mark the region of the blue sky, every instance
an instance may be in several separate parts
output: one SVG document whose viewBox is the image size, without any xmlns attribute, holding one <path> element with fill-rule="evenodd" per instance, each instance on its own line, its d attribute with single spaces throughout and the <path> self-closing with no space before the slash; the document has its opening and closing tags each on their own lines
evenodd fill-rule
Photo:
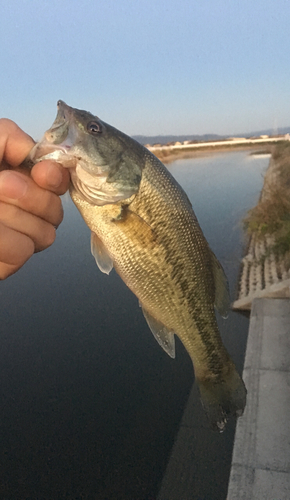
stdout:
<svg viewBox="0 0 290 500">
<path fill-rule="evenodd" d="M 2 0 L 0 23 L 0 115 L 13 119 L 35 138 L 39 138 L 55 119 L 57 99 L 62 99 L 72 106 L 89 110 L 104 120 L 129 134 L 201 134 L 205 133 L 234 134 L 267 128 L 290 126 L 290 2 L 286 0 L 163 0 L 80 0 Z"/>
</svg>

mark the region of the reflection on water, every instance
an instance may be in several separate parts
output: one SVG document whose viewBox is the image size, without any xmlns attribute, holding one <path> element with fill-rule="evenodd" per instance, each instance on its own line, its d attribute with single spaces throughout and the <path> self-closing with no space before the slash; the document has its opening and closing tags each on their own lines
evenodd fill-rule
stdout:
<svg viewBox="0 0 290 500">
<path fill-rule="evenodd" d="M 23 269 L 0 285 L 1 313 L 1 341 L 0 364 L 1 375 L 0 460 L 0 498 L 82 498 L 144 500 L 155 499 L 193 380 L 191 361 L 181 343 L 177 341 L 177 359 L 172 361 L 160 348 L 150 332 L 135 298 L 113 271 L 109 277 L 99 272 L 90 253 L 89 232 L 67 195 L 64 199 L 65 220 L 58 230 L 57 241 L 50 249 L 34 256 Z M 262 183 L 262 174 L 268 163 L 268 158 L 252 159 L 244 151 L 175 162 L 168 168 L 187 191 L 206 237 L 228 274 L 232 291 L 235 285 L 243 242 L 240 219 L 258 198 Z M 217 500 L 225 498 L 233 435 L 233 424 L 224 435 L 214 435 L 205 427 L 196 438 L 196 489 L 192 498 Z M 227 321 L 221 320 L 220 324 L 225 342 L 240 370 L 241 369 L 247 330 L 247 319 L 232 313 Z M 197 399 L 196 410 L 198 415 L 200 403 Z"/>
</svg>

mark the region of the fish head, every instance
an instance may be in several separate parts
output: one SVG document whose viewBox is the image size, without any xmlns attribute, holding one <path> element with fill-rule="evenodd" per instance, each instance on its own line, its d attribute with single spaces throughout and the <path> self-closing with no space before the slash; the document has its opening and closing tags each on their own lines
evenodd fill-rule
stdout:
<svg viewBox="0 0 290 500">
<path fill-rule="evenodd" d="M 35 145 L 30 154 L 30 158 L 34 163 L 47 159 L 51 159 L 57 161 L 70 170 L 71 178 L 73 187 L 81 197 L 92 204 L 101 205 L 113 203 L 127 199 L 138 192 L 141 180 L 143 167 L 145 162 L 143 148 L 135 141 L 118 130 L 102 121 L 97 117 L 86 111 L 76 109 L 69 106 L 62 101 L 58 101 L 58 110 L 56 118 L 51 128 L 46 131 L 41 141 Z"/>
</svg>

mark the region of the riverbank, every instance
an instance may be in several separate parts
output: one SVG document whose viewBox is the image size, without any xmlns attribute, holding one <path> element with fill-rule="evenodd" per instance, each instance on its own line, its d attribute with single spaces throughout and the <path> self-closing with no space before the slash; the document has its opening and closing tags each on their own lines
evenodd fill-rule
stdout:
<svg viewBox="0 0 290 500">
<path fill-rule="evenodd" d="M 260 154 L 271 155 L 272 150 L 273 146 L 269 146 L 261 151 L 261 147 L 248 145 L 247 147 L 243 146 L 239 146 L 208 148 L 186 150 L 166 151 L 159 150 L 155 151 L 150 149 L 150 151 L 162 161 L 166 165 L 174 162 L 178 160 L 182 160 L 207 157 L 216 155 L 221 154 L 233 152 L 247 152 L 254 155 L 255 153 Z"/>
<path fill-rule="evenodd" d="M 263 500 L 267 499 L 288 500 L 290 488 L 290 457 L 289 453 L 290 431 L 289 413 L 290 409 L 290 396 L 289 392 L 290 376 L 290 299 L 254 299 L 252 307 L 243 376 L 248 392 L 245 413 L 237 422 L 230 478 L 229 483 L 227 500 Z"/>
<path fill-rule="evenodd" d="M 176 160 L 191 158 L 202 156 L 207 156 L 212 154 L 229 152 L 234 151 L 243 151 L 247 150 L 252 151 L 262 152 L 266 154 L 271 153 L 275 144 L 281 141 L 285 141 L 285 136 L 276 136 L 278 137 L 266 138 L 244 139 L 217 141 L 212 141 L 196 143 L 184 144 L 160 145 L 147 145 L 146 147 L 165 164 L 170 163 Z"/>
<path fill-rule="evenodd" d="M 249 211 L 244 223 L 249 239 L 246 255 L 243 257 L 238 287 L 238 295 L 233 305 L 233 309 L 250 309 L 254 298 L 265 297 L 289 297 L 290 273 L 290 204 L 289 200 L 290 192 L 290 141 L 283 141 L 273 149 L 272 157 L 267 171 L 264 178 L 264 183 L 258 204 Z"/>
</svg>

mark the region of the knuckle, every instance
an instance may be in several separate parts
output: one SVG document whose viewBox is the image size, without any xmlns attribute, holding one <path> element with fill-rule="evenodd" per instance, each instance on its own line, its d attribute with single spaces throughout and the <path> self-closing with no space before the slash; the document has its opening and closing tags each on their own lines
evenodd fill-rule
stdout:
<svg viewBox="0 0 290 500">
<path fill-rule="evenodd" d="M 35 247 L 33 242 L 31 238 L 24 234 L 9 229 L 2 226 L 2 237 L 4 234 L 4 240 L 2 240 L 2 245 L 0 242 L 0 279 L 2 280 L 13 274 L 24 265 L 27 260 L 33 255 Z"/>
<path fill-rule="evenodd" d="M 15 122 L 7 118 L 0 118 L 0 127 L 7 130 L 8 128 L 11 132 L 14 128 L 15 131 L 18 127 Z"/>
</svg>

